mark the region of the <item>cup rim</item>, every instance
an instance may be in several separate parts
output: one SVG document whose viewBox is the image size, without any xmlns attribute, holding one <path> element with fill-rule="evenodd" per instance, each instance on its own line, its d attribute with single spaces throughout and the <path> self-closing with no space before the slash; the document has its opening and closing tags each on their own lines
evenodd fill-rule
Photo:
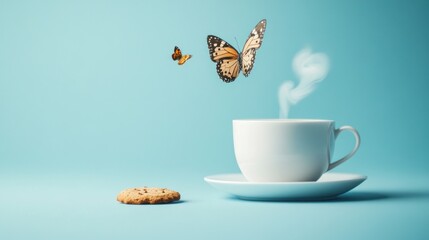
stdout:
<svg viewBox="0 0 429 240">
<path fill-rule="evenodd" d="M 303 118 L 295 119 L 282 119 L 278 118 L 280 119 L 234 119 L 231 121 L 236 122 L 250 122 L 269 123 L 319 123 L 334 122 L 334 120 L 320 119 L 312 119 L 308 118 L 308 119 Z"/>
</svg>

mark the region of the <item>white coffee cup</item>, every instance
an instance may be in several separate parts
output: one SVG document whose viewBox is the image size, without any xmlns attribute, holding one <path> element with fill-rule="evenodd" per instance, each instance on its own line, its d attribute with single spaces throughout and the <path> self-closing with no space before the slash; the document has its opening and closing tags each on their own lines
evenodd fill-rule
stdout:
<svg viewBox="0 0 429 240">
<path fill-rule="evenodd" d="M 305 119 L 250 119 L 246 120 L 233 120 L 233 136 L 235 157 L 241 172 L 248 181 L 261 182 L 286 182 L 309 181 L 317 181 L 325 172 L 334 168 L 352 157 L 358 149 L 360 144 L 360 136 L 356 129 L 350 126 L 343 126 L 339 128 L 335 128 L 335 122 L 331 120 Z M 355 138 L 355 146 L 351 152 L 339 160 L 331 162 L 334 150 L 335 142 L 338 135 L 344 131 L 348 131 L 352 132 Z"/>
</svg>

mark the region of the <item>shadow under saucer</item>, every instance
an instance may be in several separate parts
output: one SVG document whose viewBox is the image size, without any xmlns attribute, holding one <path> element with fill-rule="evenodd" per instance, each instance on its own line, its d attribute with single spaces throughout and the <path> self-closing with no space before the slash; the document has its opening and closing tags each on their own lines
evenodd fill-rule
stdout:
<svg viewBox="0 0 429 240">
<path fill-rule="evenodd" d="M 228 200 L 241 201 L 266 202 L 289 203 L 328 203 L 351 202 L 370 201 L 383 200 L 387 200 L 410 199 L 429 199 L 429 190 L 427 191 L 354 191 L 343 194 L 332 198 L 318 199 L 310 200 L 312 199 L 298 199 L 276 200 L 253 200 L 245 199 L 232 195 L 228 196 Z"/>
<path fill-rule="evenodd" d="M 336 202 L 345 201 L 343 202 L 352 201 L 365 201 L 380 200 L 385 199 L 383 200 L 412 199 L 423 199 L 425 198 L 429 199 L 429 190 L 425 191 L 417 191 L 408 190 L 404 191 L 355 191 L 351 192 L 341 195 L 336 198 L 330 201 L 338 201 Z"/>
<path fill-rule="evenodd" d="M 333 202 L 343 202 L 362 201 L 369 201 L 380 200 L 390 198 L 388 197 L 390 196 L 385 193 L 378 191 L 354 191 L 335 197 L 337 198 L 330 199 L 326 201 Z"/>
</svg>

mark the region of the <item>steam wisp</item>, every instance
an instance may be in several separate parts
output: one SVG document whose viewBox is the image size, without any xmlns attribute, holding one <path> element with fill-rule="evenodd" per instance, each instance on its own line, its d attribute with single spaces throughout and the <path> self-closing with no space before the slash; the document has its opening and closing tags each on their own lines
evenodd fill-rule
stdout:
<svg viewBox="0 0 429 240">
<path fill-rule="evenodd" d="M 294 56 L 292 67 L 298 79 L 298 83 L 296 87 L 294 82 L 290 80 L 285 81 L 279 88 L 278 97 L 280 110 L 279 117 L 282 118 L 288 118 L 289 110 L 291 106 L 296 104 L 315 90 L 317 83 L 321 82 L 326 76 L 329 70 L 329 59 L 327 55 L 323 53 L 312 53 L 311 48 L 304 48 Z"/>
</svg>

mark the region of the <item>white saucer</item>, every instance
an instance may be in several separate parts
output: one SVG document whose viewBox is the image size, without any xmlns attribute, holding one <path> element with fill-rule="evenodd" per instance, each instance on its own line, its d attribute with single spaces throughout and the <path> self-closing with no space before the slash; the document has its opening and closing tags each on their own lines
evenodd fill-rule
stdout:
<svg viewBox="0 0 429 240">
<path fill-rule="evenodd" d="M 322 200 L 331 199 L 354 188 L 364 181 L 365 181 L 367 177 L 363 175 L 344 173 L 325 173 L 317 182 L 248 182 L 241 173 L 237 174 L 225 174 L 209 176 L 205 177 L 204 180 L 211 185 L 218 189 L 233 195 L 241 199 L 250 200 L 280 201 L 309 200 Z"/>
</svg>

